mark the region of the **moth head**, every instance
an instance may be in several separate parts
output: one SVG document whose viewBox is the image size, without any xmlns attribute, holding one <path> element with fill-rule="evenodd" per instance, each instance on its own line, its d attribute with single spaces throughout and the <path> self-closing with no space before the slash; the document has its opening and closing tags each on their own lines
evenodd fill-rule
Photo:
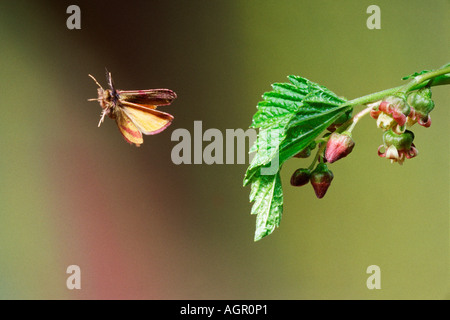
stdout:
<svg viewBox="0 0 450 320">
<path fill-rule="evenodd" d="M 102 109 L 102 112 L 100 121 L 98 125 L 99 127 L 103 121 L 106 115 L 110 116 L 110 117 L 114 118 L 114 112 L 111 112 L 111 110 L 114 110 L 115 102 L 113 93 L 111 89 L 104 89 L 92 75 L 89 75 L 99 87 L 97 90 L 98 94 L 98 98 L 90 99 L 87 101 L 98 101 Z"/>
<path fill-rule="evenodd" d="M 103 110 L 104 109 L 109 109 L 113 107 L 113 97 L 112 93 L 110 89 L 105 90 L 102 88 L 98 88 L 98 100 Z"/>
<path fill-rule="evenodd" d="M 99 87 L 97 90 L 98 94 L 98 98 L 96 99 L 90 99 L 87 101 L 98 101 L 103 109 L 106 109 L 111 107 L 112 95 L 111 90 L 107 89 L 106 91 L 93 76 L 89 74 L 89 78 L 90 76 L 98 86 Z"/>
</svg>

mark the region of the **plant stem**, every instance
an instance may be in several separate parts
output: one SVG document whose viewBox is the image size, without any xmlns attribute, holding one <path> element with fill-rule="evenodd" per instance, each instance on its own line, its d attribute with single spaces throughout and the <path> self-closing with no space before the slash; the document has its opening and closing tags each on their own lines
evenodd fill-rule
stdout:
<svg viewBox="0 0 450 320">
<path fill-rule="evenodd" d="M 354 128 L 359 120 L 366 115 L 372 110 L 372 106 L 369 106 L 361 111 L 357 114 L 351 119 L 350 120 L 351 122 L 349 126 L 344 130 L 350 133 L 351 133 Z"/>
<path fill-rule="evenodd" d="M 401 91 L 406 93 L 413 89 L 416 86 L 430 79 L 433 79 L 439 76 L 444 75 L 448 73 L 450 73 L 450 66 L 447 67 L 430 72 L 429 72 L 419 76 L 417 76 L 405 86 L 404 87 Z"/>
<path fill-rule="evenodd" d="M 319 160 L 320 156 L 323 152 L 325 148 L 326 144 L 326 142 L 321 142 L 319 145 L 317 152 L 311 164 L 308 168 L 311 172 L 312 171 L 317 161 Z"/>
<path fill-rule="evenodd" d="M 445 75 L 450 73 L 450 66 L 444 68 L 433 71 L 416 77 L 411 81 L 405 85 L 400 86 L 388 89 L 351 100 L 345 103 L 345 105 L 352 106 L 362 105 L 382 99 L 386 96 L 394 94 L 398 92 L 407 92 L 420 89 L 426 86 L 432 86 L 445 85 L 450 84 L 450 76 Z"/>
</svg>

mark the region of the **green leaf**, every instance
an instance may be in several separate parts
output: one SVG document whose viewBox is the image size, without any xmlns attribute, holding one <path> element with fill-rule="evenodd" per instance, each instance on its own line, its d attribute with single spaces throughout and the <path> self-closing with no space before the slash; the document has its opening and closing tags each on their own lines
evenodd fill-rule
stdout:
<svg viewBox="0 0 450 320">
<path fill-rule="evenodd" d="M 252 183 L 250 201 L 254 202 L 251 213 L 257 215 L 257 223 L 255 235 L 255 242 L 273 232 L 280 222 L 283 209 L 283 195 L 279 170 L 284 162 L 302 150 L 314 140 L 345 112 L 349 111 L 351 107 L 345 105 L 346 100 L 338 96 L 326 88 L 304 78 L 296 76 L 289 76 L 290 83 L 277 83 L 272 85 L 273 91 L 266 93 L 262 96 L 264 100 L 257 105 L 258 110 L 253 118 L 252 127 L 259 128 L 258 136 L 250 151 L 256 153 L 246 173 L 244 180 L 244 186 Z M 270 175 L 262 175 L 262 169 L 270 167 L 273 162 L 278 171 Z"/>
<path fill-rule="evenodd" d="M 323 108 L 315 109 L 316 113 L 307 116 L 298 114 L 293 119 L 289 125 L 289 128 L 280 148 L 280 162 L 284 162 L 301 151 L 320 135 L 323 132 L 345 112 L 349 110 L 349 108 L 342 104 L 340 105 L 334 105 L 334 107 L 329 107 L 332 105 L 323 105 Z"/>
<path fill-rule="evenodd" d="M 257 178 L 260 174 L 262 168 L 269 167 L 272 161 L 279 153 L 279 149 L 280 143 L 283 139 L 283 134 L 284 130 L 282 127 L 272 128 L 273 129 L 268 128 L 260 129 L 255 143 L 251 150 L 252 151 L 256 152 L 256 153 L 247 171 L 244 181 L 244 186 L 252 182 L 253 178 Z"/>
<path fill-rule="evenodd" d="M 278 172 L 277 174 L 273 175 L 262 176 L 252 184 L 250 197 L 250 201 L 254 202 L 251 213 L 257 215 L 256 222 L 256 228 L 254 240 L 257 241 L 270 234 L 279 226 L 281 219 L 283 208 L 283 194 L 280 176 Z"/>
</svg>

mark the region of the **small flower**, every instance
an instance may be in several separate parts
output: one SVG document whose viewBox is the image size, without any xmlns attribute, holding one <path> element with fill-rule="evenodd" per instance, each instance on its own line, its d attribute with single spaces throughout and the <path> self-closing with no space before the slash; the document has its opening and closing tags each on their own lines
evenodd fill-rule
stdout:
<svg viewBox="0 0 450 320">
<path fill-rule="evenodd" d="M 310 179 L 311 173 L 312 172 L 308 169 L 306 169 L 300 168 L 295 171 L 291 177 L 291 178 L 290 182 L 292 186 L 302 186 L 308 183 Z"/>
<path fill-rule="evenodd" d="M 431 97 L 431 89 L 426 87 L 419 90 L 408 95 L 408 99 L 407 100 L 410 105 L 412 109 L 412 115 L 408 117 L 408 125 L 412 125 L 416 123 L 416 121 L 420 125 L 428 128 L 431 124 L 431 118 L 429 114 L 433 110 L 435 105 Z"/>
<path fill-rule="evenodd" d="M 316 195 L 319 199 L 323 198 L 327 191 L 334 177 L 333 173 L 330 171 L 325 163 L 319 163 L 316 168 L 312 173 L 310 179 L 312 185 L 314 189 Z"/>
<path fill-rule="evenodd" d="M 414 135 L 411 131 L 407 130 L 401 134 L 397 134 L 391 130 L 385 132 L 383 136 L 383 140 L 384 144 L 379 146 L 378 150 L 378 154 L 380 157 L 384 157 L 391 160 L 391 163 L 398 162 L 401 166 L 406 159 L 413 158 L 418 155 L 418 151 L 413 143 Z M 380 151 L 384 148 L 385 150 L 384 152 Z"/>
<path fill-rule="evenodd" d="M 385 113 L 381 112 L 377 118 L 377 127 L 382 129 L 384 130 L 388 130 L 391 128 L 392 128 L 397 125 L 396 121 L 389 115 Z"/>
<path fill-rule="evenodd" d="M 328 163 L 332 163 L 340 159 L 345 157 L 351 153 L 355 144 L 349 132 L 345 132 L 342 134 L 333 132 L 328 140 L 325 152 L 325 157 Z"/>
<path fill-rule="evenodd" d="M 406 99 L 404 94 L 397 94 L 399 95 L 389 96 L 383 99 L 380 104 L 372 109 L 370 113 L 371 117 L 377 120 L 377 127 L 378 127 L 386 131 L 392 129 L 397 133 L 404 133 L 406 126 L 407 116 L 411 113 L 411 109 L 407 103 Z"/>
</svg>

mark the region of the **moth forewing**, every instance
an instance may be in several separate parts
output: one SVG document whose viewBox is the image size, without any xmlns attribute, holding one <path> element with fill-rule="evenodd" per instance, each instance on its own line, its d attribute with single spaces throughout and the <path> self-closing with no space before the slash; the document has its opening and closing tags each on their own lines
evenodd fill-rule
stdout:
<svg viewBox="0 0 450 320">
<path fill-rule="evenodd" d="M 158 106 L 170 105 L 177 97 L 176 93 L 169 89 L 152 89 L 148 90 L 126 91 L 117 90 L 121 100 L 132 103 L 150 107 L 154 109 Z"/>
</svg>

